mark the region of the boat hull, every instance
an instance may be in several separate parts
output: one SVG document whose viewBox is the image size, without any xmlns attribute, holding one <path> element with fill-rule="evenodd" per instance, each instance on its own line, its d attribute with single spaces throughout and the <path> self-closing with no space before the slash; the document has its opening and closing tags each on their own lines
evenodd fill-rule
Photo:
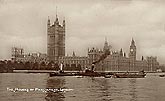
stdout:
<svg viewBox="0 0 165 101">
<path fill-rule="evenodd" d="M 105 74 L 104 73 L 92 72 L 87 72 L 89 73 L 83 72 L 71 73 L 67 73 L 63 72 L 65 73 L 52 73 L 48 74 L 51 76 L 49 77 L 58 76 L 85 76 L 94 77 L 98 77 L 105 76 Z"/>
<path fill-rule="evenodd" d="M 165 77 L 165 75 L 159 75 L 159 77 Z"/>
<path fill-rule="evenodd" d="M 145 74 L 115 74 L 115 77 L 118 78 L 143 78 L 147 75 Z"/>
<path fill-rule="evenodd" d="M 50 77 L 57 76 L 75 76 L 75 74 L 69 73 L 50 73 L 50 75 L 49 73 Z"/>
</svg>

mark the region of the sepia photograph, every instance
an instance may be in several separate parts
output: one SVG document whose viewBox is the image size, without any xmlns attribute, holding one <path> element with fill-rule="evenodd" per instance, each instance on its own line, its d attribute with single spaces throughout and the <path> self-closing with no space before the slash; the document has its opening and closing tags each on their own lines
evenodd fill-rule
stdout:
<svg viewBox="0 0 165 101">
<path fill-rule="evenodd" d="M 165 101 L 165 17 L 165 0 L 0 0 L 0 101 Z"/>
</svg>

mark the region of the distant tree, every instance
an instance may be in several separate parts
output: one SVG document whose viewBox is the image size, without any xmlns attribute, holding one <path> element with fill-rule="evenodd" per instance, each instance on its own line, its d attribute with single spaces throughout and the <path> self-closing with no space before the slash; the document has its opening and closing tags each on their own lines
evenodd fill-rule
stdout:
<svg viewBox="0 0 165 101">
<path fill-rule="evenodd" d="M 41 62 L 40 67 L 41 70 L 45 70 L 46 68 L 46 64 L 43 60 L 43 62 Z"/>
<path fill-rule="evenodd" d="M 47 67 L 49 68 L 47 69 L 54 70 L 54 64 L 55 64 L 52 60 L 51 62 L 49 62 Z"/>
<path fill-rule="evenodd" d="M 13 69 L 16 69 L 18 67 L 18 63 L 19 62 L 15 61 L 12 63 Z"/>
<path fill-rule="evenodd" d="M 25 65 L 22 61 L 18 63 L 18 65 L 17 69 L 25 69 Z"/>
<path fill-rule="evenodd" d="M 54 64 L 54 61 L 53 61 L 48 62 Z"/>
<path fill-rule="evenodd" d="M 52 70 L 52 63 L 50 61 L 47 66 L 48 71 L 49 70 Z"/>
<path fill-rule="evenodd" d="M 33 63 L 33 68 L 34 70 L 38 70 L 39 68 L 39 64 L 40 63 L 37 62 Z"/>
<path fill-rule="evenodd" d="M 54 70 L 58 71 L 59 70 L 59 66 L 58 63 L 55 63 L 54 66 Z"/>
<path fill-rule="evenodd" d="M 13 68 L 11 67 L 13 66 L 11 61 L 9 61 L 11 60 L 7 61 L 7 68 L 9 69 Z"/>
<path fill-rule="evenodd" d="M 27 61 L 27 63 L 26 61 L 23 69 L 29 69 L 27 70 L 31 69 L 31 65 L 29 61 Z"/>
<path fill-rule="evenodd" d="M 76 69 L 76 64 L 71 64 L 71 71 L 75 71 Z"/>
<path fill-rule="evenodd" d="M 81 65 L 79 64 L 78 63 L 77 69 L 78 71 L 82 71 Z"/>
<path fill-rule="evenodd" d="M 4 72 L 6 69 L 6 65 L 4 61 L 0 61 L 0 72 Z"/>
<path fill-rule="evenodd" d="M 67 63 L 64 69 L 66 70 L 70 70 L 70 65 L 68 64 Z"/>
</svg>

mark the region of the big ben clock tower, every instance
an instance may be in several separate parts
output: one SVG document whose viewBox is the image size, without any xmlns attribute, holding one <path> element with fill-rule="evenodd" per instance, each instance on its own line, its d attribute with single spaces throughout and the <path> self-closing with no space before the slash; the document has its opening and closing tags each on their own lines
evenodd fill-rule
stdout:
<svg viewBox="0 0 165 101">
<path fill-rule="evenodd" d="M 129 71 L 134 71 L 136 66 L 135 67 L 136 55 L 136 51 L 135 40 L 134 42 L 133 37 L 131 43 L 130 47 L 130 51 L 129 56 L 130 62 Z"/>
<path fill-rule="evenodd" d="M 132 39 L 131 43 L 130 48 L 129 58 L 132 60 L 136 60 L 136 50 L 135 41 Z"/>
</svg>

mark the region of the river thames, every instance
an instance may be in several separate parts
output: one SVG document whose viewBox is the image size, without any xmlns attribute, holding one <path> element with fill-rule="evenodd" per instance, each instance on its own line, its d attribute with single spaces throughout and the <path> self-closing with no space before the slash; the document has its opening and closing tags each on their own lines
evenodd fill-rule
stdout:
<svg viewBox="0 0 165 101">
<path fill-rule="evenodd" d="M 49 74 L 43 73 L 1 73 L 0 76 L 0 101 L 165 101 L 165 79 L 164 77 L 160 78 L 158 73 L 152 74 L 147 74 L 146 78 L 106 78 L 98 77 L 94 78 L 90 77 L 82 77 L 84 78 L 76 77 L 49 77 Z"/>
</svg>

